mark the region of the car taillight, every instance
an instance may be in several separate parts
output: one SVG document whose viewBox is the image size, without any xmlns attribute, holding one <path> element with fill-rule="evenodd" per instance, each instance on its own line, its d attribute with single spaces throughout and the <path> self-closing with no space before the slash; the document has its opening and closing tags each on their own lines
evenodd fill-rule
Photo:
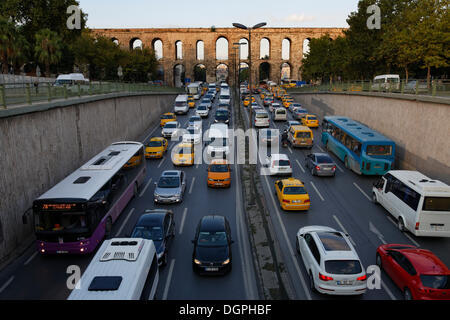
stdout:
<svg viewBox="0 0 450 320">
<path fill-rule="evenodd" d="M 332 281 L 333 279 L 333 278 L 328 276 L 322 275 L 320 272 L 319 275 L 319 279 L 323 281 Z"/>
<path fill-rule="evenodd" d="M 310 199 L 308 199 L 303 202 L 305 203 L 310 203 Z"/>
<path fill-rule="evenodd" d="M 367 275 L 363 275 L 363 276 L 357 278 L 357 281 L 365 281 L 367 279 Z"/>
<path fill-rule="evenodd" d="M 283 199 L 283 201 L 282 199 L 283 203 L 290 203 L 290 200 L 287 200 Z"/>
<path fill-rule="evenodd" d="M 419 230 L 419 228 L 420 222 L 416 222 L 415 226 L 415 230 Z"/>
<path fill-rule="evenodd" d="M 320 166 L 317 166 L 315 167 L 317 171 L 320 171 Z"/>
</svg>

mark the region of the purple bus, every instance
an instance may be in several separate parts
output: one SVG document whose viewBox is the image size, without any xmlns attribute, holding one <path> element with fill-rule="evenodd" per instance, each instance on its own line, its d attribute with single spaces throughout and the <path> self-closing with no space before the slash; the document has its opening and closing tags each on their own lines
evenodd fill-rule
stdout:
<svg viewBox="0 0 450 320">
<path fill-rule="evenodd" d="M 64 179 L 33 202 L 33 212 L 38 251 L 42 254 L 83 254 L 92 252 L 100 244 L 104 237 L 110 235 L 113 224 L 132 198 L 137 195 L 139 186 L 143 183 L 146 173 L 144 146 L 138 142 L 118 142 L 113 144 Z"/>
</svg>

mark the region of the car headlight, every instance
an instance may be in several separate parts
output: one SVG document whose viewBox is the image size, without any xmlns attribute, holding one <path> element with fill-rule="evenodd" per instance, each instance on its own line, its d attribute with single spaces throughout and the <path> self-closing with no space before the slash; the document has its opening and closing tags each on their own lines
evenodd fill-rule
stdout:
<svg viewBox="0 0 450 320">
<path fill-rule="evenodd" d="M 209 178 L 208 180 L 210 181 L 214 181 L 214 179 Z"/>
<path fill-rule="evenodd" d="M 199 260 L 195 259 L 194 258 L 194 263 L 198 265 L 202 264 L 201 263 Z"/>
<path fill-rule="evenodd" d="M 225 265 L 229 263 L 230 261 L 229 257 L 228 259 L 227 259 L 221 263 L 223 264 L 221 265 Z"/>
</svg>

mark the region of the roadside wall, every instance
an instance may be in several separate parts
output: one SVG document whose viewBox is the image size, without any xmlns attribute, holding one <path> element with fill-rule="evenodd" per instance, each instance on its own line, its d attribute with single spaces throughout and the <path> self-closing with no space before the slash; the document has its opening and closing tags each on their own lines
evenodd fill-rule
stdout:
<svg viewBox="0 0 450 320">
<path fill-rule="evenodd" d="M 417 170 L 432 178 L 440 180 L 450 185 L 450 105 L 445 103 L 440 99 L 425 101 L 418 99 L 406 99 L 357 94 L 344 94 L 312 93 L 298 94 L 292 93 L 293 98 L 302 104 L 312 113 L 318 115 L 321 119 L 327 115 L 338 115 L 347 116 L 376 130 L 397 143 L 396 169 Z"/>
<path fill-rule="evenodd" d="M 172 110 L 175 94 L 163 94 L 129 95 L 125 94 L 107 98 L 85 99 L 81 102 L 67 102 L 37 107 L 36 108 L 44 111 L 11 115 L 17 110 L 8 110 L 0 113 L 0 200 L 0 264 L 7 259 L 21 245 L 33 239 L 33 227 L 31 221 L 25 226 L 22 222 L 22 217 L 25 211 L 31 207 L 32 201 L 113 142 L 124 140 L 136 140 L 150 127 L 156 125 L 161 114 Z"/>
</svg>

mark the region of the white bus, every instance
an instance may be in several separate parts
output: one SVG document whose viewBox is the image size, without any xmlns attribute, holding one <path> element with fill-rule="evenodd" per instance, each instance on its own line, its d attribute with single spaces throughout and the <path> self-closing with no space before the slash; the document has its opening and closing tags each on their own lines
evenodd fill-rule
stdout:
<svg viewBox="0 0 450 320">
<path fill-rule="evenodd" d="M 372 88 L 374 90 L 399 90 L 400 88 L 400 76 L 396 74 L 388 74 L 384 75 L 380 75 L 375 77 L 373 81 Z"/>
<path fill-rule="evenodd" d="M 153 241 L 139 238 L 116 238 L 109 240 L 105 240 L 71 293 L 67 300 L 153 300 L 155 297 L 159 279 L 158 263 L 156 251 Z"/>
<path fill-rule="evenodd" d="M 37 249 L 42 254 L 83 254 L 92 252 L 101 242 L 105 235 L 109 235 L 113 224 L 127 205 L 131 198 L 137 195 L 139 186 L 143 183 L 146 173 L 146 168 L 143 144 L 138 142 L 118 142 L 111 145 L 35 200 L 33 204 L 33 209 Z"/>
<path fill-rule="evenodd" d="M 193 95 L 193 96 L 195 100 L 199 100 L 201 96 L 202 92 L 202 87 L 200 82 L 195 82 L 188 85 L 187 90 L 188 94 Z"/>
<path fill-rule="evenodd" d="M 391 215 L 397 219 L 399 228 L 402 232 L 408 230 L 416 236 L 445 237 L 450 237 L 450 186 L 440 181 L 431 179 L 417 171 L 395 170 L 387 172 L 378 182 L 374 183 L 373 192 L 373 202 L 381 204 Z"/>
</svg>

